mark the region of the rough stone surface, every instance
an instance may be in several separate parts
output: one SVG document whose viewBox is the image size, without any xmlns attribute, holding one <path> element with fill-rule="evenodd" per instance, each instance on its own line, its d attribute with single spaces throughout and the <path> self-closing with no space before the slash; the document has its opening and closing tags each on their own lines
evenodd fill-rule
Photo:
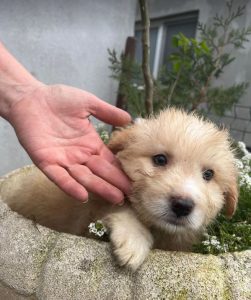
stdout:
<svg viewBox="0 0 251 300">
<path fill-rule="evenodd" d="M 122 299 L 133 299 L 132 295 L 135 275 L 122 268 L 117 268 L 111 254 L 109 243 L 100 242 L 88 239 L 62 234 L 57 242 L 47 261 L 44 271 L 43 282 L 38 294 L 38 298 L 51 300 L 58 299 L 83 299 L 87 300 L 100 299 Z"/>
<path fill-rule="evenodd" d="M 30 295 L 36 292 L 35 291 L 40 277 L 41 267 L 51 246 L 54 241 L 56 234 L 44 227 L 34 224 L 30 221 L 26 220 L 17 214 L 6 209 L 5 204 L 1 203 L 0 216 L 0 280 L 8 286 L 12 287 L 18 292 L 25 295 Z"/>
<path fill-rule="evenodd" d="M 122 300 L 127 299 L 144 300 L 159 299 L 182 300 L 186 299 L 197 300 L 201 299 L 234 300 L 251 300 L 251 251 L 247 251 L 217 256 L 188 253 L 153 250 L 146 261 L 136 273 L 117 266 L 108 243 L 98 241 L 66 234 L 57 233 L 37 225 L 13 212 L 0 200 L 0 299 L 13 300 L 33 299 L 50 300 L 69 300 L 118 299 Z M 16 174 L 29 172 L 30 167 L 19 170 Z M 1 197 L 1 183 L 8 181 L 8 176 L 0 180 L 0 199 Z M 10 176 L 17 176 L 13 172 Z"/>
<path fill-rule="evenodd" d="M 34 300 L 38 299 L 34 296 L 25 296 L 18 294 L 12 289 L 3 285 L 0 282 L 0 299 L 3 300 Z"/>
<path fill-rule="evenodd" d="M 225 266 L 227 279 L 232 294 L 234 299 L 242 300 L 251 299 L 251 250 L 240 253 L 230 253 L 221 257 L 225 262 Z"/>
</svg>

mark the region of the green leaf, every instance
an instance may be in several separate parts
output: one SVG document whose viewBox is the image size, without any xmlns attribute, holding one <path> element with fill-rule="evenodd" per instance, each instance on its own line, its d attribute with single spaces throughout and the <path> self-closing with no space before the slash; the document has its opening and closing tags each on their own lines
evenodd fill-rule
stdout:
<svg viewBox="0 0 251 300">
<path fill-rule="evenodd" d="M 202 41 L 200 44 L 200 46 L 204 51 L 205 53 L 209 54 L 210 52 L 210 50 L 208 46 L 207 45 L 206 41 Z"/>
<path fill-rule="evenodd" d="M 178 46 L 179 39 L 177 35 L 174 35 L 172 38 L 172 46 L 174 47 L 178 47 L 179 45 Z"/>
<path fill-rule="evenodd" d="M 173 63 L 173 71 L 176 73 L 178 73 L 181 67 L 181 63 L 178 61 L 174 62 Z"/>
</svg>

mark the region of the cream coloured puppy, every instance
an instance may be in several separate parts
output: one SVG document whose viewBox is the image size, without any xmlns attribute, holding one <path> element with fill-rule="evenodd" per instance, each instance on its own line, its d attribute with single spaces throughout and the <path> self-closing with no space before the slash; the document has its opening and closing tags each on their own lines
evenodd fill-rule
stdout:
<svg viewBox="0 0 251 300">
<path fill-rule="evenodd" d="M 230 217 L 234 212 L 236 207 L 238 195 L 237 184 L 237 173 L 227 131 L 218 129 L 214 124 L 203 120 L 194 114 L 188 114 L 183 111 L 174 109 L 166 109 L 155 117 L 147 119 L 141 119 L 133 125 L 115 132 L 109 144 L 110 149 L 116 154 L 121 163 L 123 169 L 132 181 L 133 187 L 128 203 L 121 207 L 115 207 L 91 194 L 88 203 L 84 205 L 66 195 L 35 168 L 26 176 L 22 185 L 22 199 L 17 199 L 16 194 L 6 200 L 11 208 L 36 222 L 56 230 L 79 235 L 88 235 L 88 224 L 101 218 L 109 230 L 110 238 L 113 245 L 115 254 L 120 264 L 135 270 L 141 265 L 152 247 L 161 249 L 189 251 L 194 243 L 198 241 L 203 230 L 216 216 L 224 205 L 226 214 Z"/>
</svg>

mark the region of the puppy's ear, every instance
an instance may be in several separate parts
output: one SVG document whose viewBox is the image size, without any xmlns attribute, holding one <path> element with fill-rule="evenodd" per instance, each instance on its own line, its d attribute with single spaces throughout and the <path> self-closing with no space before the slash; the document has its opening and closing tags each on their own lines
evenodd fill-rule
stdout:
<svg viewBox="0 0 251 300">
<path fill-rule="evenodd" d="M 235 180 L 234 179 L 231 185 L 230 185 L 228 190 L 225 193 L 225 215 L 230 218 L 234 215 L 237 206 L 238 198 L 238 194 L 237 181 Z"/>
<path fill-rule="evenodd" d="M 132 140 L 132 133 L 131 126 L 130 128 L 120 129 L 113 132 L 110 140 L 108 144 L 108 148 L 115 154 L 125 149 L 127 146 Z"/>
</svg>

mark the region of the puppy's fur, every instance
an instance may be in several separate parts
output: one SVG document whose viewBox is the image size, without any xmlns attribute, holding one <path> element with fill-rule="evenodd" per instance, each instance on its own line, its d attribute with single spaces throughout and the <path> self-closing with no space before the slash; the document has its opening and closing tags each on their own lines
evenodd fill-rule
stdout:
<svg viewBox="0 0 251 300">
<path fill-rule="evenodd" d="M 230 216 L 234 213 L 238 197 L 237 182 L 237 173 L 234 162 L 234 157 L 228 139 L 228 133 L 224 130 L 220 130 L 212 123 L 204 121 L 195 115 L 172 109 L 168 109 L 149 119 L 141 119 L 135 124 L 130 127 L 115 132 L 109 144 L 110 149 L 116 154 L 124 170 L 133 183 L 133 188 L 127 204 L 121 207 L 115 207 L 92 195 L 87 204 L 82 204 L 63 193 L 40 172 L 35 169 L 25 177 L 22 187 L 22 199 L 18 199 L 16 194 L 6 200 L 12 209 L 41 224 L 57 230 L 79 235 L 88 235 L 88 224 L 101 218 L 110 231 L 110 239 L 114 247 L 114 252 L 121 265 L 125 265 L 135 270 L 141 265 L 152 247 L 156 248 L 187 251 L 198 239 L 203 230 L 215 217 L 225 204 L 226 215 Z M 181 215 L 176 215 L 173 209 L 180 198 L 185 206 L 187 201 L 193 204 L 191 210 Z M 167 159 L 167 163 L 162 166 L 155 163 L 153 157 L 159 154 L 164 155 Z M 213 170 L 215 174 L 211 180 L 203 180 L 203 172 L 208 169 Z"/>
</svg>

